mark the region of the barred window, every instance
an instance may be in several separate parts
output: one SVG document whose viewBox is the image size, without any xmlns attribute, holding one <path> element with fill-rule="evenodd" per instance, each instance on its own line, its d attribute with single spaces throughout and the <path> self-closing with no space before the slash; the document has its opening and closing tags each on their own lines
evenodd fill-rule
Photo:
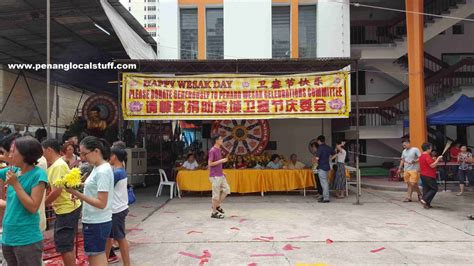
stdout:
<svg viewBox="0 0 474 266">
<path fill-rule="evenodd" d="M 316 58 L 316 5 L 305 5 L 303 6 L 299 6 L 298 17 L 298 36 L 299 42 L 298 41 L 299 58 Z"/>
<path fill-rule="evenodd" d="M 197 59 L 198 49 L 198 13 L 196 8 L 188 9 L 180 9 L 180 59 Z"/>
<path fill-rule="evenodd" d="M 206 11 L 206 59 L 224 59 L 224 33 L 223 35 L 224 28 L 223 19 L 224 21 L 223 12 L 223 8 L 207 8 Z"/>
<path fill-rule="evenodd" d="M 273 6 L 272 9 L 272 58 L 290 58 L 290 6 Z"/>
</svg>

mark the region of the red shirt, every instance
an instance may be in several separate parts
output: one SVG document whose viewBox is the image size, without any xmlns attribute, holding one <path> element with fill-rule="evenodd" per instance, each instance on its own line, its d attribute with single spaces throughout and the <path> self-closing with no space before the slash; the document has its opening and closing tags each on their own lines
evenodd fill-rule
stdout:
<svg viewBox="0 0 474 266">
<path fill-rule="evenodd" d="M 436 161 L 430 156 L 430 154 L 423 153 L 420 157 L 419 160 L 420 171 L 422 176 L 429 177 L 436 179 L 436 169 L 429 166 Z"/>
<path fill-rule="evenodd" d="M 450 162 L 457 162 L 459 153 L 460 153 L 460 148 L 454 147 L 453 146 L 450 150 Z"/>
</svg>

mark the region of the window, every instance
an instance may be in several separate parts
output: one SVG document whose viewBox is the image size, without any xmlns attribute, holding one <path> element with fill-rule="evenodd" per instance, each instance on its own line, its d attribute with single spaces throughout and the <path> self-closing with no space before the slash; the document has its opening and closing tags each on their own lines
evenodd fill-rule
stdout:
<svg viewBox="0 0 474 266">
<path fill-rule="evenodd" d="M 452 34 L 455 35 L 463 35 L 464 33 L 464 24 L 460 23 L 455 25 L 452 28 Z"/>
<path fill-rule="evenodd" d="M 147 18 L 147 16 L 145 14 L 144 17 L 145 21 Z"/>
<path fill-rule="evenodd" d="M 156 23 L 150 23 L 149 22 L 148 27 L 156 27 Z"/>
<path fill-rule="evenodd" d="M 155 19 L 156 19 L 156 15 L 148 15 L 148 19 L 152 20 Z"/>
<path fill-rule="evenodd" d="M 147 9 L 145 5 L 144 7 L 144 11 L 148 10 Z"/>
<path fill-rule="evenodd" d="M 290 6 L 273 6 L 272 9 L 272 58 L 290 58 Z"/>
<path fill-rule="evenodd" d="M 191 9 L 181 9 L 180 12 L 180 59 L 197 59 L 198 49 L 198 19 L 197 8 Z"/>
<path fill-rule="evenodd" d="M 298 35 L 299 40 L 298 44 L 299 56 L 301 58 L 316 58 L 316 5 L 306 5 L 304 6 L 299 6 L 298 15 Z"/>
<path fill-rule="evenodd" d="M 148 6 L 148 11 L 156 11 L 156 6 Z"/>
<path fill-rule="evenodd" d="M 152 37 L 156 37 L 156 32 L 152 32 L 150 33 Z"/>
<path fill-rule="evenodd" d="M 128 7 L 128 10 L 131 11 L 131 7 Z"/>
<path fill-rule="evenodd" d="M 224 37 L 223 33 L 224 29 L 223 18 L 223 8 L 207 8 L 206 11 L 206 59 L 224 59 Z"/>
</svg>

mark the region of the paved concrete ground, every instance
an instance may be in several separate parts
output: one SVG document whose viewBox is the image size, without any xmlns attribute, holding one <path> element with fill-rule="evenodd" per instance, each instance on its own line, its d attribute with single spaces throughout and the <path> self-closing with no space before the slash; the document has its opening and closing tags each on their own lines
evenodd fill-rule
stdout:
<svg viewBox="0 0 474 266">
<path fill-rule="evenodd" d="M 434 209 L 424 210 L 418 202 L 402 203 L 404 193 L 364 190 L 361 200 L 364 205 L 354 206 L 355 194 L 344 200 L 334 200 L 328 204 L 320 204 L 311 196 L 304 197 L 298 194 L 257 196 L 231 196 L 224 205 L 227 216 L 224 220 L 210 219 L 210 198 L 199 194 L 169 201 L 164 207 L 159 208 L 165 199 L 154 200 L 155 189 L 137 190 L 138 200 L 131 208 L 131 214 L 137 217 L 129 217 L 127 227 L 132 229 L 128 236 L 131 243 L 131 257 L 134 265 L 198 265 L 208 260 L 208 265 L 246 265 L 253 263 L 260 265 L 288 265 L 320 263 L 330 265 L 365 264 L 377 264 L 472 265 L 474 261 L 474 222 L 466 219 L 467 214 L 474 214 L 474 193 L 469 193 L 462 197 L 456 197 L 454 193 L 439 192 L 433 203 Z"/>
</svg>

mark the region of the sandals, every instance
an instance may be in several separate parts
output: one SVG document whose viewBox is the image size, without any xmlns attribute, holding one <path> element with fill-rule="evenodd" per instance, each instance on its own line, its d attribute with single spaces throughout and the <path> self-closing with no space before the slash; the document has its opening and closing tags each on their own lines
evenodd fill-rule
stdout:
<svg viewBox="0 0 474 266">
<path fill-rule="evenodd" d="M 412 202 L 412 200 L 407 198 L 406 198 L 402 201 L 405 202 Z"/>
<path fill-rule="evenodd" d="M 222 214 L 224 214 L 225 213 L 223 209 L 219 206 L 215 209 Z"/>
<path fill-rule="evenodd" d="M 221 213 L 217 212 L 211 214 L 211 218 L 220 219 L 224 219 L 225 216 Z"/>
</svg>

